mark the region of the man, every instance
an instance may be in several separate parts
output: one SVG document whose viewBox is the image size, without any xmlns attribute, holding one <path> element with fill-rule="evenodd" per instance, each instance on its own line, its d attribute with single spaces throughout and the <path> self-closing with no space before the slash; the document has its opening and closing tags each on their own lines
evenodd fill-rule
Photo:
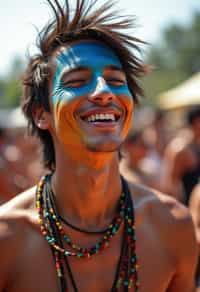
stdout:
<svg viewBox="0 0 200 292">
<path fill-rule="evenodd" d="M 42 143 L 45 165 L 50 169 L 50 174 L 42 178 L 38 186 L 16 197 L 1 208 L 0 240 L 0 290 L 12 292 L 91 291 L 97 292 L 108 291 L 137 291 L 150 292 L 179 291 L 186 292 L 193 291 L 197 251 L 192 222 L 188 212 L 184 207 L 171 198 L 142 187 L 128 184 L 120 175 L 118 167 L 119 148 L 127 135 L 136 98 L 141 91 L 135 79 L 146 70 L 130 49 L 136 48 L 137 40 L 123 33 L 123 29 L 131 24 L 128 20 L 116 17 L 110 10 L 112 4 L 108 3 L 94 12 L 94 2 L 78 1 L 73 15 L 69 13 L 70 9 L 68 1 L 64 11 L 57 1 L 48 1 L 52 7 L 56 17 L 46 28 L 40 36 L 40 54 L 30 61 L 24 81 L 24 95 L 23 108 L 33 132 L 38 135 Z"/>
<path fill-rule="evenodd" d="M 192 190 L 197 183 L 200 175 L 200 106 L 195 106 L 190 109 L 187 114 L 187 122 L 190 131 L 190 135 L 184 135 L 184 133 L 180 133 L 179 137 L 175 137 L 166 148 L 165 159 L 167 167 L 166 166 L 166 171 L 163 177 L 163 186 L 167 193 L 169 193 L 187 205 L 189 201 Z"/>
</svg>

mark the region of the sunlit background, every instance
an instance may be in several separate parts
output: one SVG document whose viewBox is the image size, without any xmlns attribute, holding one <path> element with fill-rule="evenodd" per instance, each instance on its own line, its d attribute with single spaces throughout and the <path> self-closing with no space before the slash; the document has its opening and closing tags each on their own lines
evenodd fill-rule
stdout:
<svg viewBox="0 0 200 292">
<path fill-rule="evenodd" d="M 11 0 L 3 1 L 1 0 L 0 18 L 1 36 L 1 42 L 0 75 L 2 76 L 12 70 L 11 66 L 14 59 L 17 57 L 24 59 L 24 56 L 27 50 L 33 51 L 34 43 L 38 29 L 40 29 L 46 22 L 49 18 L 50 14 L 50 10 L 47 6 L 45 0 Z M 192 21 L 194 16 L 200 9 L 199 1 L 195 0 L 167 0 L 153 0 L 155 1 L 145 0 L 136 1 L 132 0 L 118 0 L 116 3 L 120 10 L 124 10 L 125 13 L 137 16 L 136 17 L 136 24 L 137 26 L 133 33 L 152 44 L 160 44 L 164 30 L 174 24 L 186 26 L 187 27 Z"/>
<path fill-rule="evenodd" d="M 145 138 L 149 144 L 158 151 L 159 161 L 156 172 L 159 172 L 163 163 L 163 154 L 167 145 L 179 131 L 185 128 L 182 117 L 186 113 L 190 106 L 200 104 L 200 79 L 199 75 L 200 67 L 200 5 L 198 0 L 137 0 L 117 0 L 116 4 L 119 11 L 129 15 L 135 15 L 135 28 L 131 30 L 131 34 L 149 43 L 142 46 L 141 58 L 148 64 L 152 65 L 153 72 L 141 80 L 146 97 L 142 102 L 143 107 L 136 110 L 133 130 L 143 133 L 145 128 Z M 0 172 L 1 176 L 0 193 L 3 202 L 15 194 L 34 184 L 38 179 L 43 171 L 42 167 L 39 161 L 36 147 L 38 143 L 25 136 L 25 122 L 19 108 L 21 92 L 21 85 L 20 78 L 27 61 L 27 56 L 36 53 L 35 41 L 37 33 L 47 22 L 52 13 L 44 0 L 0 0 L 0 19 L 1 35 L 0 58 L 0 147 L 1 154 L 0 163 Z M 153 171 L 153 166 L 149 164 L 147 168 L 141 168 L 145 175 Z M 162 115 L 167 119 L 157 128 L 156 123 Z M 157 149 L 159 138 L 163 149 Z M 162 188 L 159 184 L 153 184 L 153 187 Z M 188 88 L 188 78 L 193 87 Z M 142 158 L 146 158 L 147 154 L 144 150 Z M 103 5 L 104 1 L 99 0 L 99 5 Z M 6 172 L 10 173 L 9 177 Z"/>
</svg>

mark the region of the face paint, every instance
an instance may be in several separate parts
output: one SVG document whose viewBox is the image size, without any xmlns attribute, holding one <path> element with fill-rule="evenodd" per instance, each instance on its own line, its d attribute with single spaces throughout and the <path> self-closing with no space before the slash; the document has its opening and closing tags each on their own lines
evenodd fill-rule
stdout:
<svg viewBox="0 0 200 292">
<path fill-rule="evenodd" d="M 68 153 L 75 151 L 84 145 L 92 144 L 101 145 L 101 138 L 108 141 L 113 139 L 114 140 L 120 139 L 116 144 L 120 144 L 127 133 L 130 125 L 133 107 L 133 102 L 120 61 L 110 48 L 103 44 L 95 41 L 82 41 L 69 47 L 63 47 L 56 52 L 58 53 L 54 56 L 55 68 L 52 85 L 51 101 L 54 118 L 56 136 L 66 148 Z M 114 106 L 117 105 L 123 113 L 124 117 L 117 130 L 110 133 L 105 131 L 103 134 L 97 131 L 90 125 L 86 125 L 76 117 L 76 112 L 82 107 L 92 108 L 95 104 L 88 101 L 90 96 L 100 96 L 104 94 L 111 94 L 115 97 Z M 120 75 L 120 81 L 110 80 L 110 74 L 105 73 L 108 70 L 119 72 L 113 75 Z M 81 73 L 79 78 L 79 69 L 87 71 Z M 83 79 L 83 81 L 78 79 Z"/>
<path fill-rule="evenodd" d="M 93 93 L 97 94 L 99 93 L 112 91 L 115 94 L 125 94 L 131 96 L 131 94 L 126 83 L 120 86 L 107 85 L 102 79 L 104 67 L 111 65 L 116 67 L 122 69 L 121 63 L 117 57 L 109 48 L 104 45 L 100 43 L 92 42 L 82 42 L 72 46 L 68 48 L 64 48 L 60 53 L 56 59 L 56 69 L 53 82 L 53 90 L 52 101 L 54 105 L 61 99 L 65 99 L 66 101 L 70 101 L 75 98 Z M 62 76 L 69 71 L 77 68 L 78 67 L 89 67 L 92 73 L 91 80 L 86 84 L 77 88 L 72 88 L 65 86 L 62 81 Z"/>
</svg>

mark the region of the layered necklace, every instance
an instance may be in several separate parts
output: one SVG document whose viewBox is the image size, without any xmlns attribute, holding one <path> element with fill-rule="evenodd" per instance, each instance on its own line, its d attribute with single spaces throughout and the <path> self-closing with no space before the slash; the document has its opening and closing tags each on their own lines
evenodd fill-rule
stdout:
<svg viewBox="0 0 200 292">
<path fill-rule="evenodd" d="M 130 192 L 126 182 L 121 176 L 122 182 L 122 193 L 119 200 L 115 216 L 112 221 L 106 229 L 98 231 L 91 231 L 83 230 L 71 224 L 60 216 L 56 203 L 56 199 L 51 187 L 51 174 L 41 177 L 41 179 L 37 186 L 36 195 L 36 207 L 38 211 L 40 228 L 43 235 L 47 241 L 51 249 L 55 263 L 55 267 L 57 272 L 57 276 L 59 281 L 60 292 L 67 292 L 67 284 L 64 267 L 66 267 L 74 292 L 78 292 L 77 287 L 69 261 L 69 257 L 75 257 L 82 261 L 85 258 L 95 257 L 96 254 L 101 253 L 112 244 L 112 239 L 117 233 L 122 223 L 124 224 L 123 229 L 123 235 L 120 254 L 113 284 L 110 292 L 127 291 L 134 287 L 137 292 L 139 291 L 139 284 L 137 274 L 138 267 L 135 246 L 136 242 L 135 233 L 134 208 Z M 64 224 L 77 231 L 88 234 L 102 234 L 100 241 L 91 247 L 90 248 L 86 248 L 74 243 L 72 238 L 64 232 L 63 224 Z"/>
</svg>

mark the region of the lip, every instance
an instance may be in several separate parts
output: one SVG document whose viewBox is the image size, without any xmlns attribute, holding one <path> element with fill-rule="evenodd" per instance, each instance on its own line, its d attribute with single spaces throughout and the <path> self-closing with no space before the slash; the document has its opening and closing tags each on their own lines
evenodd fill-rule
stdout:
<svg viewBox="0 0 200 292">
<path fill-rule="evenodd" d="M 100 121 L 96 122 L 88 122 L 84 120 L 80 119 L 81 124 L 83 124 L 87 126 L 88 127 L 95 128 L 99 130 L 112 130 L 112 131 L 116 129 L 120 124 L 120 122 L 119 121 L 115 122 L 116 121 L 104 122 L 105 121 L 99 122 Z"/>
<path fill-rule="evenodd" d="M 120 119 L 122 115 L 122 111 L 121 111 L 117 109 L 109 108 L 110 109 L 106 108 L 97 108 L 93 109 L 86 111 L 82 113 L 79 113 L 78 115 L 81 120 L 84 120 L 88 117 L 92 115 L 101 114 L 112 114 L 116 116 L 118 121 Z"/>
<path fill-rule="evenodd" d="M 121 123 L 121 121 L 123 117 L 123 112 L 117 108 L 93 108 L 93 109 L 82 111 L 81 111 L 75 115 L 81 123 L 90 127 L 94 127 L 99 129 L 100 130 L 115 130 Z M 103 121 L 89 122 L 86 120 L 88 116 L 92 115 L 96 115 L 97 114 L 113 114 L 118 117 L 116 121 L 111 121 L 107 122 Z"/>
</svg>

